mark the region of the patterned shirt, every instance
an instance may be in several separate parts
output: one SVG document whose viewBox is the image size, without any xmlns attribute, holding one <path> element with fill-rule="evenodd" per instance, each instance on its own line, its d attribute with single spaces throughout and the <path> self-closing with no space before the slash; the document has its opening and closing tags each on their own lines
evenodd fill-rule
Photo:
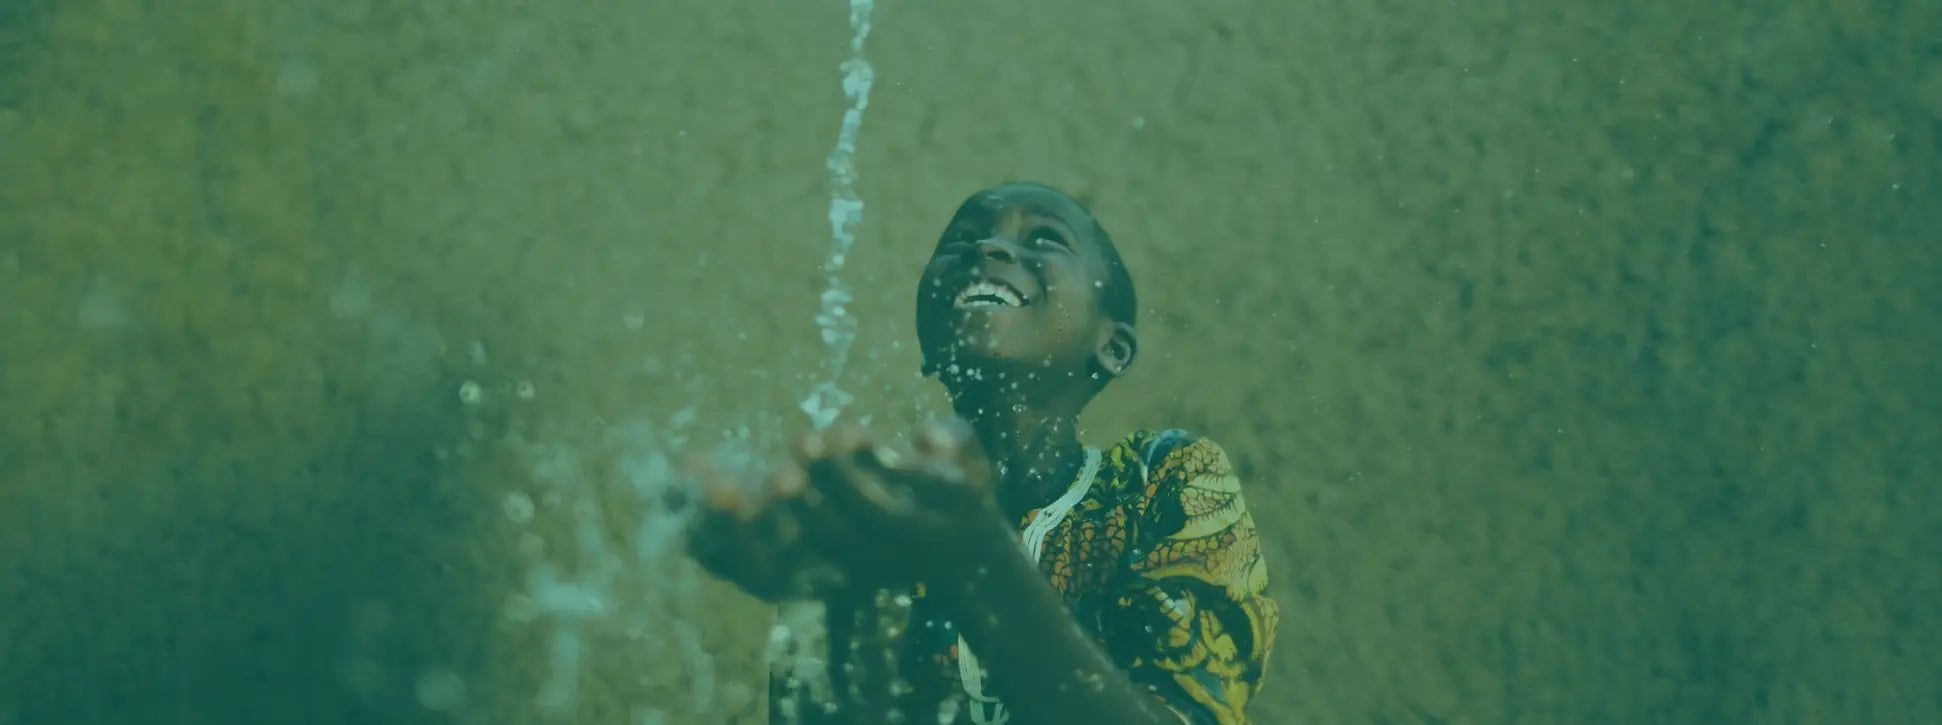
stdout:
<svg viewBox="0 0 1942 725">
<path fill-rule="evenodd" d="M 1272 647 L 1278 618 L 1276 604 L 1265 595 L 1267 576 L 1254 524 L 1225 451 L 1212 441 L 1179 431 L 1131 434 L 1103 452 L 1093 485 L 1062 522 L 1045 535 L 1039 566 L 1075 616 L 1131 678 L 1197 725 L 1247 725 L 1246 707 L 1259 688 Z M 859 617 L 895 634 L 902 655 L 897 668 L 907 715 L 936 708 L 947 701 L 962 702 L 956 630 L 918 589 L 901 615 Z M 1022 531 L 1041 513 L 1034 509 L 1018 523 Z M 836 611 L 832 611 L 832 633 L 838 632 Z"/>
</svg>

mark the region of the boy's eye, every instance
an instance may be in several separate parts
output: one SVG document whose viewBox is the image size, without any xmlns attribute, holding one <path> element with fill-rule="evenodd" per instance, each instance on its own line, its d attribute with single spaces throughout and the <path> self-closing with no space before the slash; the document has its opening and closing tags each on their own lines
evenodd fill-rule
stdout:
<svg viewBox="0 0 1942 725">
<path fill-rule="evenodd" d="M 1034 245 L 1049 244 L 1062 247 L 1066 245 L 1064 238 L 1054 230 L 1046 227 L 1040 227 L 1032 231 L 1027 238 L 1028 242 Z"/>
<path fill-rule="evenodd" d="M 939 245 L 939 251 L 957 250 L 978 240 L 982 237 L 970 230 L 958 230 L 947 234 Z"/>
</svg>

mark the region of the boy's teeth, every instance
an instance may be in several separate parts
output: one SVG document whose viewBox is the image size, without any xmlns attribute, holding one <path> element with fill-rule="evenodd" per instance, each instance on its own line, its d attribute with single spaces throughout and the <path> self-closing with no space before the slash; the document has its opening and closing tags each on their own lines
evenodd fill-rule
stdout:
<svg viewBox="0 0 1942 725">
<path fill-rule="evenodd" d="M 1005 286 L 989 282 L 977 282 L 970 285 L 957 297 L 955 304 L 959 307 L 1007 306 L 1014 307 L 1022 306 L 1022 300 L 1018 294 Z"/>
</svg>

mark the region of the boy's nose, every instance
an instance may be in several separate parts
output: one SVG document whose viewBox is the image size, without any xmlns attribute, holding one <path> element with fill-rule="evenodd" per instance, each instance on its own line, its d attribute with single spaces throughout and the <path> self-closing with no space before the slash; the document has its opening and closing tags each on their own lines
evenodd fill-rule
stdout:
<svg viewBox="0 0 1942 725">
<path fill-rule="evenodd" d="M 1017 257 L 1012 244 L 1001 237 L 993 236 L 974 243 L 973 252 L 975 256 L 994 261 L 1015 262 Z"/>
</svg>

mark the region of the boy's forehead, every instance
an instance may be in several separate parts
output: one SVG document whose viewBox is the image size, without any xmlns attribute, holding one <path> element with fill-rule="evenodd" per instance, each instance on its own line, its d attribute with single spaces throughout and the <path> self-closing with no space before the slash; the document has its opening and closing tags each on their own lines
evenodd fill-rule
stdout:
<svg viewBox="0 0 1942 725">
<path fill-rule="evenodd" d="M 997 187 L 980 192 L 967 199 L 956 216 L 996 220 L 1015 213 L 1036 214 L 1060 218 L 1076 224 L 1090 219 L 1090 215 L 1072 198 L 1054 189 L 1023 185 Z"/>
</svg>

